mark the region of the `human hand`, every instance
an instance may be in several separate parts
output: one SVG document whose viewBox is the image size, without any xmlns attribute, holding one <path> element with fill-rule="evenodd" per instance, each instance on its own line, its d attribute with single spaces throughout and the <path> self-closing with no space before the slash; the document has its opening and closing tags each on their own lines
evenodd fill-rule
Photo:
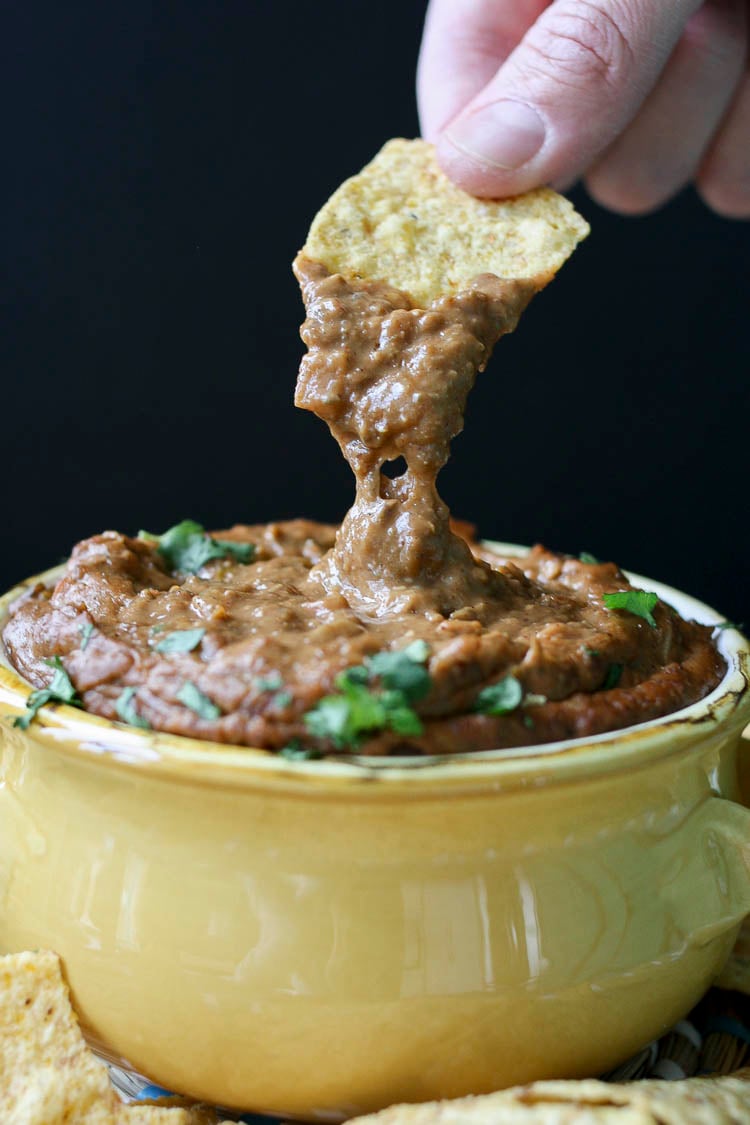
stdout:
<svg viewBox="0 0 750 1125">
<path fill-rule="evenodd" d="M 456 184 L 479 196 L 500 197 L 519 193 L 548 182 L 563 189 L 583 175 L 589 194 L 602 205 L 625 214 L 650 212 L 692 181 L 708 206 L 727 217 L 750 218 L 750 75 L 747 70 L 750 3 L 742 0 L 580 0 L 430 0 L 418 69 L 418 94 L 423 137 L 436 143 L 439 162 Z"/>
</svg>

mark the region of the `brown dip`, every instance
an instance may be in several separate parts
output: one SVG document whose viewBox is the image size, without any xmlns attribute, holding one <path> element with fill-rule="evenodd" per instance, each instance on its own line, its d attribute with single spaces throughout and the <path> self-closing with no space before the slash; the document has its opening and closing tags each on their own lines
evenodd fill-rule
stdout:
<svg viewBox="0 0 750 1125">
<path fill-rule="evenodd" d="M 44 660 L 59 655 L 87 710 L 116 719 L 116 704 L 128 687 L 135 713 L 156 729 L 272 750 L 297 745 L 317 752 L 446 753 L 533 744 L 620 728 L 672 712 L 706 694 L 720 680 L 724 667 L 705 627 L 684 621 L 662 602 L 653 609 L 655 627 L 631 612 L 606 608 L 601 595 L 631 588 L 615 564 L 591 564 L 536 548 L 522 559 L 503 560 L 456 533 L 436 489 L 436 477 L 448 457 L 450 441 L 461 430 L 466 397 L 498 338 L 510 330 L 545 278 L 508 282 L 483 274 L 464 292 L 418 310 L 406 295 L 379 282 L 347 280 L 300 256 L 295 263 L 308 314 L 301 333 L 309 351 L 301 366 L 296 402 L 326 420 L 356 476 L 356 501 L 339 530 L 304 521 L 235 528 L 223 537 L 256 545 L 255 559 L 245 565 L 227 558 L 210 561 L 193 574 L 171 571 L 156 543 L 109 532 L 78 544 L 54 591 L 37 585 L 15 603 L 3 636 L 13 663 L 34 685 L 45 686 L 53 673 Z M 355 741 L 328 738 L 310 729 L 309 716 L 323 697 L 342 693 L 340 674 L 383 652 L 400 650 L 415 641 L 427 642 L 429 691 L 408 703 L 419 713 L 421 733 L 372 729 Z M 477 713 L 479 691 L 511 675 L 519 682 L 524 696 L 508 715 Z M 203 629 L 190 652 L 159 652 L 155 646 L 177 630 Z M 186 682 L 195 686 L 220 713 L 203 717 L 181 699 Z M 382 473 L 383 464 L 403 457 L 408 468 L 394 481 Z M 362 690 L 377 694 L 385 687 L 375 674 Z"/>
<path fill-rule="evenodd" d="M 543 281 L 505 281 L 483 274 L 465 293 L 435 301 L 425 310 L 413 308 L 407 295 L 376 281 L 351 282 L 300 255 L 294 264 L 308 315 L 300 333 L 309 350 L 300 367 L 295 404 L 312 411 L 327 423 L 356 477 L 356 498 L 339 531 L 335 548 L 316 571 L 328 590 L 341 590 L 350 605 L 373 618 L 407 613 L 445 616 L 472 606 L 481 615 L 488 602 L 502 604 L 505 581 L 501 575 L 473 557 L 465 543 L 450 530 L 448 510 L 436 491 L 436 477 L 447 461 L 451 440 L 462 430 L 466 398 L 500 335 L 513 330 L 522 312 Z M 381 472 L 384 462 L 405 458 L 406 472 L 393 481 Z"/>
</svg>

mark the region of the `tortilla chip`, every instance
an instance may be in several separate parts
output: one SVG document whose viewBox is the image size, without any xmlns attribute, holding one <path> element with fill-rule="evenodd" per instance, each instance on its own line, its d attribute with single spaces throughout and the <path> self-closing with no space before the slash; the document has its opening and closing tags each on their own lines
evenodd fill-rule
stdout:
<svg viewBox="0 0 750 1125">
<path fill-rule="evenodd" d="M 409 294 L 414 304 L 423 308 L 438 297 L 457 294 L 480 273 L 491 273 L 508 280 L 553 275 L 589 231 L 589 226 L 566 199 L 546 187 L 502 201 L 478 199 L 456 187 L 438 167 L 433 146 L 422 140 L 392 139 L 361 172 L 344 182 L 315 217 L 302 253 L 349 279 L 381 280 Z"/>
<path fill-rule="evenodd" d="M 178 1107 L 179 1099 L 162 1099 L 163 1104 L 151 1102 L 142 1102 L 135 1105 L 120 1105 L 114 1119 L 115 1125 L 234 1125 L 233 1121 L 218 1122 L 215 1111 L 206 1106 L 196 1105 Z"/>
<path fill-rule="evenodd" d="M 46 951 L 0 956 L 0 1122 L 4 1125 L 217 1125 L 216 1115 L 202 1106 L 169 1107 L 155 1104 L 124 1105 L 111 1085 L 105 1065 L 96 1058 L 85 1043 L 72 1007 L 57 955 Z"/>
<path fill-rule="evenodd" d="M 485 1096 L 411 1106 L 394 1106 L 380 1113 L 354 1119 L 349 1125 L 462 1125 L 600 1125 L 716 1125 L 738 1125 L 750 1122 L 750 1068 L 730 1076 L 719 1078 L 697 1078 L 674 1082 L 653 1080 L 617 1085 L 594 1080 L 574 1081 L 543 1081 Z"/>
</svg>

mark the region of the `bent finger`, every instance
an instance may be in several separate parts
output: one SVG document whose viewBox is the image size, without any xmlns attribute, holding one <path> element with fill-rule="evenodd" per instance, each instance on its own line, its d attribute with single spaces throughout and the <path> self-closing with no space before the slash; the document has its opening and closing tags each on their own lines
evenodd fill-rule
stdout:
<svg viewBox="0 0 750 1125">
<path fill-rule="evenodd" d="M 700 194 L 709 207 L 726 218 L 750 218 L 750 115 L 750 74 L 746 74 L 741 83 L 732 105 L 721 127 L 698 172 L 697 187 Z"/>
<path fill-rule="evenodd" d="M 658 207 L 693 179 L 700 163 L 730 104 L 744 69 L 746 21 L 745 0 L 712 0 L 702 7 L 690 21 L 656 86 L 633 121 L 586 176 L 586 185 L 593 198 L 603 206 L 628 214 L 644 213 Z"/>
<path fill-rule="evenodd" d="M 638 0 L 558 0 L 547 7 L 488 85 L 473 100 L 439 135 L 438 157 L 447 174 L 462 187 L 478 195 L 501 196 L 519 193 L 550 181 L 577 177 L 605 150 L 632 119 L 651 90 L 679 38 L 688 19 L 700 5 L 700 0 L 673 0 L 668 4 L 648 4 Z"/>
</svg>

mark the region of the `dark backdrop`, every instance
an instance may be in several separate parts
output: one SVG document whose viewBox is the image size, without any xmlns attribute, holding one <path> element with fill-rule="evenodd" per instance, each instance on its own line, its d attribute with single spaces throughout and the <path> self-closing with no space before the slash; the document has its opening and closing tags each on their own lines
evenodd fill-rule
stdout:
<svg viewBox="0 0 750 1125">
<path fill-rule="evenodd" d="M 359 168 L 388 136 L 417 133 L 413 75 L 424 4 L 405 0 L 262 3 L 243 0 L 88 2 L 29 1 L 6 6 L 3 19 L 11 121 L 4 134 L 7 312 L 3 319 L 3 584 L 57 561 L 76 539 L 108 527 L 160 530 L 188 514 L 211 526 L 302 514 L 332 520 L 341 516 L 352 495 L 350 474 L 322 423 L 292 408 L 302 306 L 288 265 L 315 211 L 341 179 Z M 457 514 L 476 521 L 484 534 L 576 552 L 584 549 L 693 591 L 732 617 L 749 620 L 747 479 L 748 271 L 750 226 L 715 218 L 688 192 L 655 216 L 628 220 L 606 214 L 578 191 L 575 198 L 594 232 L 481 376 L 441 487 Z"/>
</svg>

